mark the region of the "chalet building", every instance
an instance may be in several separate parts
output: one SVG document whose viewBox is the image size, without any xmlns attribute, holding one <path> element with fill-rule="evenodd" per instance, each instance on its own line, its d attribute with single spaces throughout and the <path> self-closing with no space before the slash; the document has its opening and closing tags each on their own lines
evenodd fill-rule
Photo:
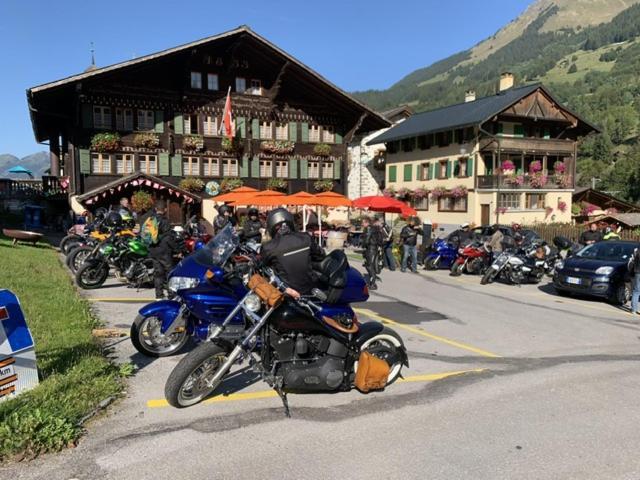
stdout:
<svg viewBox="0 0 640 480">
<path fill-rule="evenodd" d="M 173 203 L 171 218 L 175 222 L 186 205 L 196 205 L 219 192 L 220 188 L 231 181 L 262 189 L 269 187 L 291 192 L 325 189 L 346 193 L 347 146 L 355 134 L 389 127 L 388 121 L 246 26 L 225 33 L 103 68 L 91 68 L 80 74 L 28 89 L 27 96 L 36 141 L 49 141 L 52 175 L 69 176 L 69 192 L 75 209 L 115 203 L 119 197 L 144 189 Z M 236 139 L 229 141 L 219 134 L 226 96 L 230 87 Z M 193 176 L 207 185 L 206 191 L 196 191 L 180 181 Z"/>
<path fill-rule="evenodd" d="M 577 142 L 579 138 L 598 131 L 596 127 L 574 114 L 556 100 L 546 87 L 540 84 L 514 87 L 513 75 L 507 73 L 501 76 L 498 94 L 476 99 L 474 92 L 467 92 L 465 102 L 415 115 L 368 142 L 370 144 L 386 143 L 386 194 L 405 198 L 417 209 L 421 218 L 430 220 L 447 229 L 465 222 L 480 224 L 499 223 L 570 222 L 575 176 Z"/>
</svg>

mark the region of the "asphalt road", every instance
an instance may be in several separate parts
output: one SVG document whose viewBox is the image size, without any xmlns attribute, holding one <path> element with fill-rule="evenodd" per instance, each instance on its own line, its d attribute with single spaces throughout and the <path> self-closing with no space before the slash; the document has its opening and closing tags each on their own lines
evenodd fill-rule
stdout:
<svg viewBox="0 0 640 480">
<path fill-rule="evenodd" d="M 451 278 L 444 271 L 415 274 L 384 271 L 378 292 L 366 303 L 357 306 L 360 318 L 386 322 L 402 335 L 410 353 L 410 368 L 404 371 L 405 379 L 382 392 L 368 394 L 290 395 L 292 418 L 286 419 L 279 399 L 260 381 L 241 370 L 224 397 L 218 397 L 188 409 L 177 410 L 167 406 L 163 398 L 164 382 L 179 356 L 150 361 L 136 353 L 127 338 L 111 340 L 114 358 L 119 362 L 132 361 L 138 368 L 124 399 L 88 426 L 88 433 L 77 448 L 22 464 L 0 468 L 0 478 L 42 479 L 181 479 L 253 478 L 304 479 L 309 478 L 532 479 L 640 479 L 640 386 L 640 319 L 603 302 L 554 296 L 549 285 L 517 287 L 497 284 L 481 287 L 478 277 Z M 150 291 L 137 292 L 110 282 L 109 287 L 87 293 L 99 314 L 110 326 L 127 329 Z"/>
</svg>

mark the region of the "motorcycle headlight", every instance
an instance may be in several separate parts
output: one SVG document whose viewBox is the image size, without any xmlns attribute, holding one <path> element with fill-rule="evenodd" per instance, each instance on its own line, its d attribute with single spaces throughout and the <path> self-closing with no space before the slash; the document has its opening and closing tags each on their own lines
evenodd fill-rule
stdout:
<svg viewBox="0 0 640 480">
<path fill-rule="evenodd" d="M 170 277 L 168 284 L 168 289 L 173 292 L 177 292 L 179 290 L 193 288 L 198 285 L 200 279 L 189 277 Z"/>
<path fill-rule="evenodd" d="M 610 275 L 614 272 L 614 268 L 610 266 L 602 266 L 604 267 L 599 267 L 595 272 L 596 275 Z"/>
<path fill-rule="evenodd" d="M 244 303 L 245 307 L 250 311 L 255 313 L 259 311 L 262 305 L 260 298 L 255 294 L 250 294 L 245 298 Z"/>
</svg>

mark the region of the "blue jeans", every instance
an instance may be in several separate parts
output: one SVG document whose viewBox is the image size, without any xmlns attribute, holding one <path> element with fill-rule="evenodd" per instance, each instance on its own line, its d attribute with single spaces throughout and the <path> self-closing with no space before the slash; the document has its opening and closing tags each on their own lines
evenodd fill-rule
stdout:
<svg viewBox="0 0 640 480">
<path fill-rule="evenodd" d="M 417 248 L 414 244 L 413 246 L 407 245 L 403 245 L 403 255 L 401 268 L 404 272 L 407 267 L 407 261 L 410 256 L 412 261 L 411 268 L 413 272 L 417 271 Z"/>
<path fill-rule="evenodd" d="M 640 273 L 636 273 L 633 278 L 632 285 L 633 288 L 631 298 L 631 312 L 638 312 L 638 303 L 640 296 Z"/>
<path fill-rule="evenodd" d="M 389 243 L 384 247 L 384 254 L 385 264 L 388 269 L 392 271 L 396 270 L 396 261 L 393 255 L 392 245 L 393 244 Z"/>
</svg>

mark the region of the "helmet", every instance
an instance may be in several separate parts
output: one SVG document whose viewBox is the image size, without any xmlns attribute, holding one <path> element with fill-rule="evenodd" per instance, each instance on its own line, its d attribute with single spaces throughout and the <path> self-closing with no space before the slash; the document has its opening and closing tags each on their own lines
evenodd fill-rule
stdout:
<svg viewBox="0 0 640 480">
<path fill-rule="evenodd" d="M 128 227 L 132 227 L 135 225 L 135 221 L 129 209 L 123 207 L 118 210 L 118 212 L 121 217 L 124 226 Z"/>
<path fill-rule="evenodd" d="M 231 207 L 225 204 L 222 205 L 218 207 L 218 211 L 219 215 L 223 215 L 226 213 L 231 213 L 232 211 Z"/>
<path fill-rule="evenodd" d="M 105 218 L 107 212 L 106 208 L 102 207 L 101 207 L 97 209 L 95 213 L 95 218 L 100 220 Z"/>
<path fill-rule="evenodd" d="M 105 226 L 113 228 L 117 228 L 121 227 L 122 223 L 122 218 L 120 214 L 116 212 L 113 211 L 108 213 L 109 214 L 105 217 L 104 224 Z"/>
<path fill-rule="evenodd" d="M 515 233 L 515 231 L 519 231 L 521 229 L 521 225 L 518 223 L 513 223 L 512 225 L 512 229 Z"/>
<path fill-rule="evenodd" d="M 282 224 L 286 223 L 292 231 L 294 228 L 294 219 L 292 215 L 289 211 L 284 208 L 277 208 L 270 211 L 267 218 L 267 228 L 271 236 L 274 237 L 277 232 L 277 227 Z"/>
<path fill-rule="evenodd" d="M 513 239 L 517 242 L 521 242 L 524 240 L 524 236 L 519 232 L 517 232 L 513 235 Z"/>
<path fill-rule="evenodd" d="M 460 226 L 461 229 L 466 229 L 470 227 L 469 223 L 467 222 L 463 223 Z"/>
<path fill-rule="evenodd" d="M 248 217 L 257 216 L 255 217 L 259 216 L 259 212 L 258 209 L 254 208 L 250 208 L 247 213 Z"/>
</svg>

